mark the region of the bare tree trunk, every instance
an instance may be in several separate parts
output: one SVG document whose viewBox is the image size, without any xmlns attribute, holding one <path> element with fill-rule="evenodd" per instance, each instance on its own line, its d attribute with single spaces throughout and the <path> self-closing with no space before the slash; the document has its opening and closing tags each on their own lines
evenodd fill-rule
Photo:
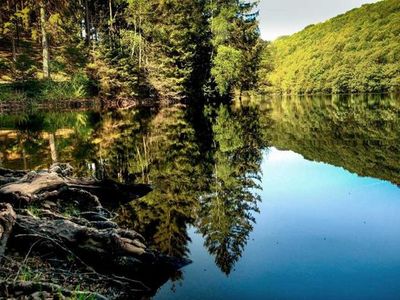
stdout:
<svg viewBox="0 0 400 300">
<path fill-rule="evenodd" d="M 42 41 L 42 45 L 43 65 L 43 77 L 46 78 L 50 78 L 49 61 L 49 52 L 48 37 L 46 27 L 47 23 L 46 16 L 45 5 L 44 1 L 41 1 L 40 6 L 40 17 L 41 25 Z"/>
<path fill-rule="evenodd" d="M 85 0 L 85 33 L 86 31 L 85 39 L 87 44 L 91 43 L 90 42 L 90 24 L 89 20 L 90 18 L 89 13 L 90 15 L 88 4 L 88 0 Z"/>
<path fill-rule="evenodd" d="M 140 36 L 139 41 L 139 73 L 140 75 L 140 71 L 142 64 L 142 36 L 140 33 L 139 38 Z M 138 28 L 142 28 L 142 19 L 140 14 L 139 17 L 139 25 L 140 27 Z"/>
<path fill-rule="evenodd" d="M 16 33 L 16 22 L 14 22 L 14 27 L 12 33 L 11 39 L 12 45 L 12 56 L 14 64 L 13 63 L 13 68 L 15 67 L 16 57 L 16 41 L 15 37 Z M 11 8 L 10 1 L 7 1 L 7 5 L 8 9 L 10 12 L 11 14 Z"/>
<path fill-rule="evenodd" d="M 58 162 L 56 161 L 58 160 L 56 147 L 55 140 L 55 134 L 53 133 L 49 133 L 49 143 L 51 155 L 52 163 Z"/>
<path fill-rule="evenodd" d="M 114 31 L 113 26 L 113 19 L 112 4 L 112 0 L 107 1 L 109 2 L 109 24 L 110 22 L 109 27 L 110 33 L 112 33 Z"/>
<path fill-rule="evenodd" d="M 12 55 L 14 63 L 16 62 L 16 45 L 15 38 L 16 37 L 12 36 Z"/>
<path fill-rule="evenodd" d="M 15 23 L 16 40 L 16 49 L 17 51 L 20 43 L 20 33 L 19 26 L 20 18 L 16 19 L 14 23 Z M 18 4 L 16 4 L 15 6 L 15 10 L 17 13 L 19 9 L 18 8 Z"/>
</svg>

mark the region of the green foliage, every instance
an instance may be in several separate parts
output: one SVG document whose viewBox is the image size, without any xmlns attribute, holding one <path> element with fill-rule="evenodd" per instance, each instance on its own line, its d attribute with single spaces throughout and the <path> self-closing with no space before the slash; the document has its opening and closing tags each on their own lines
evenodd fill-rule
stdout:
<svg viewBox="0 0 400 300">
<path fill-rule="evenodd" d="M 68 84 L 76 73 L 87 73 L 97 89 L 92 90 L 107 98 L 116 98 L 157 97 L 161 99 L 171 100 L 194 99 L 204 100 L 205 96 L 217 96 L 217 90 L 222 94 L 229 94 L 233 88 L 246 89 L 253 85 L 255 69 L 258 64 L 256 46 L 259 40 L 258 25 L 254 11 L 256 5 L 247 1 L 225 0 L 206 1 L 202 0 L 127 0 L 109 1 L 87 0 L 83 2 L 71 1 L 42 1 L 37 2 L 26 0 L 16 1 L 12 0 L 0 8 L 0 30 L 6 46 L 0 50 L 8 52 L 0 74 L 4 79 L 16 81 L 47 77 L 66 84 L 46 84 L 46 90 L 51 98 L 60 98 L 59 90 L 68 95 L 79 97 L 86 96 L 84 90 Z M 229 67 L 229 73 L 222 71 L 224 67 Z M 43 43 L 43 37 L 48 37 L 48 43 Z M 42 52 L 50 52 L 49 58 Z M 210 74 L 212 68 L 214 77 Z"/>
<path fill-rule="evenodd" d="M 254 10 L 258 2 L 238 1 L 219 1 L 217 0 L 210 5 L 211 17 L 211 27 L 213 51 L 211 74 L 215 81 L 218 92 L 222 95 L 229 94 L 235 88 L 240 91 L 251 89 L 255 84 L 257 80 L 256 74 L 259 64 L 259 42 L 260 44 L 258 24 L 257 20 L 258 12 Z"/>
<path fill-rule="evenodd" d="M 8 84 L 0 84 L 0 101 L 9 100 L 18 100 L 23 101 L 27 100 L 31 101 L 33 100 L 37 101 L 52 100 L 50 101 L 73 99 L 81 99 L 89 96 L 92 84 L 88 77 L 85 74 L 77 73 L 68 82 L 64 81 L 58 82 L 50 80 L 29 80 Z"/>
<path fill-rule="evenodd" d="M 15 90 L 14 86 L 10 84 L 0 84 L 0 102 L 3 101 L 13 100 L 16 101 L 26 101 L 27 99 L 26 95 L 24 92 L 17 90 Z"/>
<path fill-rule="evenodd" d="M 148 150 L 150 162 L 148 177 L 154 188 L 153 192 L 139 201 L 136 206 L 141 208 L 137 210 L 140 226 L 146 226 L 153 242 L 164 253 L 184 258 L 188 253 L 188 245 L 189 238 L 187 232 L 186 223 L 193 222 L 198 205 L 197 197 L 199 193 L 200 179 L 201 172 L 198 164 L 199 150 L 195 140 L 195 132 L 186 119 L 183 105 L 162 109 L 153 120 L 151 124 Z"/>
<path fill-rule="evenodd" d="M 90 84 L 88 77 L 84 74 L 78 73 L 72 77 L 72 79 L 68 82 L 55 82 L 50 80 L 46 80 L 42 82 L 41 93 L 38 98 L 42 100 L 47 99 L 53 100 L 72 99 L 86 98 L 89 94 Z"/>
<path fill-rule="evenodd" d="M 227 93 L 232 85 L 239 79 L 240 72 L 240 68 L 242 61 L 242 56 L 240 51 L 228 46 L 219 46 L 217 50 L 217 55 L 215 56 L 213 69 L 212 69 L 211 73 L 214 77 L 219 91 L 222 95 Z"/>
<path fill-rule="evenodd" d="M 36 63 L 32 58 L 31 56 L 26 53 L 17 56 L 17 58 L 15 62 L 15 78 L 19 80 L 25 80 L 33 78 L 37 70 Z"/>
<path fill-rule="evenodd" d="M 229 7 L 224 6 L 216 17 L 212 19 L 211 25 L 211 29 L 213 36 L 212 43 L 216 50 L 219 46 L 227 43 L 231 39 L 231 35 L 234 28 L 233 20 L 235 19 L 236 10 L 234 6 L 227 6 Z"/>
<path fill-rule="evenodd" d="M 19 271 L 18 281 L 19 280 L 23 282 L 29 281 L 38 282 L 40 281 L 42 277 L 42 273 L 38 272 L 36 272 L 33 270 L 28 266 L 23 265 Z"/>
<path fill-rule="evenodd" d="M 320 24 L 307 27 L 302 31 L 289 37 L 280 38 L 264 51 L 271 52 L 273 57 L 274 71 L 270 73 L 262 72 L 260 81 L 263 89 L 267 91 L 286 93 L 334 93 L 395 91 L 400 89 L 400 45 L 398 38 L 400 31 L 400 2 L 396 0 L 385 0 L 372 4 L 368 4 Z M 262 55 L 267 58 L 262 67 L 269 71 L 271 63 L 268 58 L 271 54 L 266 53 Z"/>
<path fill-rule="evenodd" d="M 260 166 L 262 157 L 261 148 L 263 144 L 261 138 L 259 123 L 259 117 L 256 111 L 252 109 L 248 109 L 235 113 L 231 112 L 227 106 L 221 106 L 217 112 L 215 122 L 212 127 L 215 146 L 213 154 L 212 179 L 209 185 L 210 191 L 201 201 L 200 217 L 198 222 L 199 230 L 205 237 L 205 245 L 211 254 L 215 256 L 216 263 L 225 274 L 229 275 L 234 265 L 240 257 L 245 246 L 254 221 L 254 213 L 258 211 L 257 204 L 260 198 L 255 191 L 259 187 L 256 181 L 260 179 Z"/>
<path fill-rule="evenodd" d="M 382 97 L 382 95 L 335 95 L 331 96 L 276 97 L 261 107 L 263 118 L 261 122 L 267 124 L 264 136 L 267 141 L 280 149 L 289 149 L 303 155 L 306 159 L 323 162 L 342 167 L 361 176 L 379 178 L 390 181 L 397 185 L 400 185 L 400 121 L 399 117 L 400 111 L 400 102 L 397 95 L 390 95 Z"/>
</svg>

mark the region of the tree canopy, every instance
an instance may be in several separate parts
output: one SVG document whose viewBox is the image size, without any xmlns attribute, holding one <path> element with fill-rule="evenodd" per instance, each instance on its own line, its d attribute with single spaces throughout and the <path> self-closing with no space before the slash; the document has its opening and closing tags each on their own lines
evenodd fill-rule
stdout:
<svg viewBox="0 0 400 300">
<path fill-rule="evenodd" d="M 236 89 L 248 89 L 256 84 L 255 70 L 258 64 L 259 34 L 256 6 L 257 1 L 235 0 L 78 0 L 71 1 L 55 0 L 32 1 L 28 0 L 8 0 L 0 9 L 0 80 L 11 82 L 16 81 L 49 78 L 56 81 L 68 81 L 78 74 L 84 74 L 94 90 L 104 97 L 154 97 L 177 100 L 198 97 L 204 94 L 216 96 L 227 96 Z"/>
<path fill-rule="evenodd" d="M 385 0 L 372 4 L 368 4 L 338 16 L 323 23 L 309 26 L 302 31 L 291 36 L 278 39 L 267 47 L 263 56 L 262 69 L 260 74 L 260 86 L 265 91 L 284 93 L 333 93 L 398 91 L 400 87 L 400 45 L 399 41 L 400 29 L 400 2 L 396 0 Z M 272 66 L 273 71 L 269 72 Z"/>
</svg>

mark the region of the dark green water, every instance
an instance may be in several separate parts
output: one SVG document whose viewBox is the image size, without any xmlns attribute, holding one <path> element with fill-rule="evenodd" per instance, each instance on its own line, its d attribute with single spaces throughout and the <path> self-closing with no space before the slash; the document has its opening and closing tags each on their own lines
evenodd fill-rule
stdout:
<svg viewBox="0 0 400 300">
<path fill-rule="evenodd" d="M 88 112 L 37 113 L 0 116 L 0 166 L 16 169 L 38 169 L 47 167 L 54 161 L 71 162 L 78 175 L 114 178 L 118 180 L 151 183 L 155 191 L 119 211 L 119 222 L 143 233 L 154 247 L 170 255 L 189 257 L 193 262 L 162 287 L 154 298 L 163 299 L 400 299 L 400 96 L 363 96 L 263 99 L 257 104 L 247 103 L 192 113 L 188 107 L 178 105 L 165 108 L 147 108 L 109 112 Z"/>
</svg>

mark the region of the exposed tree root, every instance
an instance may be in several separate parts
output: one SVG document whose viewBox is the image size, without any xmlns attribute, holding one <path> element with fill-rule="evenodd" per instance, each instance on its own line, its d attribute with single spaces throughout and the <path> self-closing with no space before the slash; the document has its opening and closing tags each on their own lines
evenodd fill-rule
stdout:
<svg viewBox="0 0 400 300">
<path fill-rule="evenodd" d="M 11 205 L 6 203 L 0 203 L 0 262 L 3 255 L 4 254 L 8 239 L 11 233 L 11 231 L 15 223 L 16 219 L 16 214 L 13 209 Z"/>
<path fill-rule="evenodd" d="M 0 174 L 4 179 L 5 184 L 0 183 L 0 200 L 5 203 L 0 203 L 0 255 L 4 254 L 7 241 L 10 249 L 17 249 L 26 253 L 25 257 L 12 282 L 6 280 L 0 281 L 0 289 L 5 291 L 0 297 L 20 297 L 17 295 L 41 297 L 38 292 L 52 294 L 61 290 L 61 296 L 70 297 L 72 292 L 51 283 L 17 282 L 21 271 L 30 256 L 36 256 L 42 259 L 46 257 L 63 261 L 73 260 L 86 272 L 94 274 L 106 282 L 119 285 L 130 286 L 129 291 L 133 290 L 151 294 L 177 270 L 190 262 L 185 259 L 165 256 L 147 247 L 144 238 L 133 230 L 120 228 L 112 219 L 113 213 L 102 206 L 105 202 L 109 208 L 133 200 L 149 191 L 149 187 L 134 185 L 123 185 L 115 182 L 78 179 L 70 177 L 72 169 L 67 165 L 55 165 L 48 171 L 23 173 L 0 169 Z M 96 295 L 96 299 L 105 299 L 100 295 Z"/>
</svg>

